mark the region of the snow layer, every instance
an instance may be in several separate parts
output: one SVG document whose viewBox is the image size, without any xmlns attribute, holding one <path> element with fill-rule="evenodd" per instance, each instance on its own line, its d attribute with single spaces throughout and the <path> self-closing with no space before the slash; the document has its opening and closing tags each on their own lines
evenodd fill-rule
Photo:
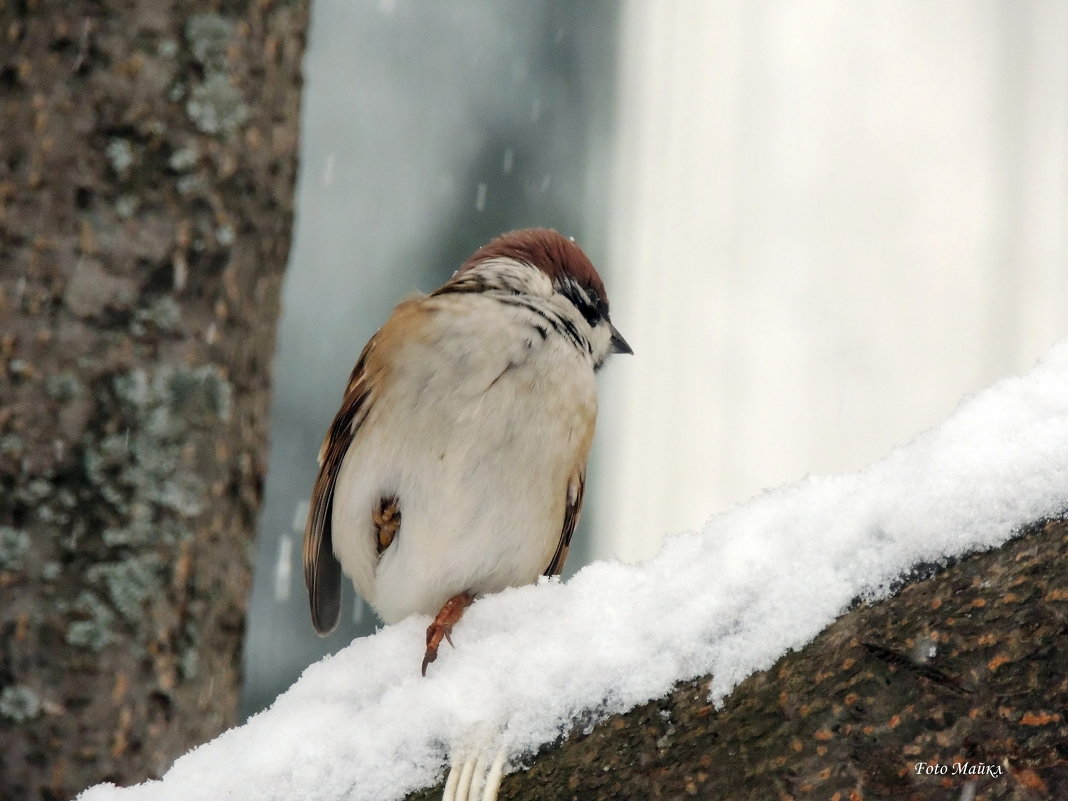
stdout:
<svg viewBox="0 0 1068 801">
<path fill-rule="evenodd" d="M 712 695 L 718 702 L 742 679 L 812 639 L 859 595 L 875 599 L 912 566 L 998 545 L 1023 525 L 1068 509 L 1068 340 L 1022 377 L 1005 380 L 962 404 L 947 422 L 857 474 L 810 478 L 742 504 L 710 520 L 702 532 L 673 536 L 658 556 L 645 564 L 594 563 L 569 581 L 515 589 L 477 601 L 454 631 L 455 650 L 446 645 L 424 679 L 419 676 L 427 617 L 410 618 L 354 643 L 311 667 L 269 710 L 179 759 L 162 780 L 124 789 L 102 784 L 83 793 L 82 801 L 151 801 L 393 799 L 441 779 L 447 758 L 464 749 L 505 745 L 514 756 L 529 753 L 591 715 L 618 712 L 668 692 L 676 681 L 712 673 Z"/>
</svg>

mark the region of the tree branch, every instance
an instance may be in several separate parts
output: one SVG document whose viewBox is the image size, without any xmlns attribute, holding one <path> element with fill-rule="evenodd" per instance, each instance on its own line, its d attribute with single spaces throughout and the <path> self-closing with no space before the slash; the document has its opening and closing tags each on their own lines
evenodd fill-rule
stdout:
<svg viewBox="0 0 1068 801">
<path fill-rule="evenodd" d="M 908 584 L 890 599 L 851 609 L 802 650 L 783 656 L 774 666 L 743 681 L 717 710 L 708 699 L 708 677 L 682 684 L 667 697 L 602 721 L 589 735 L 576 734 L 537 755 L 526 770 L 505 777 L 500 799 L 728 798 L 733 799 L 958 799 L 1051 799 L 1068 798 L 1068 522 L 1058 521 L 1037 526 L 998 549 L 969 557 L 927 579 Z"/>
</svg>

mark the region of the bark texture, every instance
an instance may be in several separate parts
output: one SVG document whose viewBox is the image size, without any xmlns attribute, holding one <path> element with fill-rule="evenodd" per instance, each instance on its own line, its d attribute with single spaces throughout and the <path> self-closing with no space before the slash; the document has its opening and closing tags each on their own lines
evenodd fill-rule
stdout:
<svg viewBox="0 0 1068 801">
<path fill-rule="evenodd" d="M 307 17 L 307 3 L 272 0 L 197 2 L 153 0 L 11 0 L 0 6 L 0 773 L 0 796 L 9 801 L 67 798 L 102 779 L 126 784 L 159 774 L 177 756 L 234 722 L 253 530 L 264 472 L 270 368 L 280 285 L 289 245 L 298 135 L 300 68 Z"/>
<path fill-rule="evenodd" d="M 669 696 L 604 721 L 588 736 L 576 735 L 534 757 L 528 769 L 505 777 L 499 798 L 553 800 L 697 798 L 765 801 L 794 799 L 927 801 L 1068 799 L 1068 522 L 1058 521 L 1039 526 L 997 550 L 969 557 L 928 579 L 908 585 L 890 599 L 846 613 L 803 650 L 783 656 L 775 666 L 742 682 L 718 710 L 708 702 L 708 677 L 680 685 Z M 434 798 L 441 788 L 414 797 Z"/>
</svg>

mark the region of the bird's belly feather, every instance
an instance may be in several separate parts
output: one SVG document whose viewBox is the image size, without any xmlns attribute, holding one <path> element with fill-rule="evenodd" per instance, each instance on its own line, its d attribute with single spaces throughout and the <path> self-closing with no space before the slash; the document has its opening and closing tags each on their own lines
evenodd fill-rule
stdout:
<svg viewBox="0 0 1068 801">
<path fill-rule="evenodd" d="M 571 350 L 545 354 L 516 367 L 507 350 L 498 348 L 496 359 L 484 364 L 462 364 L 473 376 L 418 375 L 419 359 L 409 360 L 402 385 L 420 388 L 417 393 L 386 392 L 375 403 L 343 462 L 336 485 L 333 516 L 334 552 L 360 593 L 387 623 L 414 613 L 434 614 L 448 598 L 463 591 L 482 594 L 532 582 L 547 568 L 560 539 L 569 480 L 585 466 L 593 431 L 596 402 L 592 370 L 558 369 L 563 360 L 580 357 Z M 402 524 L 394 542 L 378 557 L 370 511 L 382 496 L 398 497 Z M 479 395 L 462 397 L 454 391 L 456 387 L 486 387 Z M 573 376 L 569 386 L 560 386 L 561 376 Z"/>
</svg>

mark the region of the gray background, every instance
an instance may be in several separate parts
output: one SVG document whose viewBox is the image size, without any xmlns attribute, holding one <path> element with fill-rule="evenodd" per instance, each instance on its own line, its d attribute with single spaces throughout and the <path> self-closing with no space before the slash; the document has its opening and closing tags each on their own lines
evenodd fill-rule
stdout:
<svg viewBox="0 0 1068 801">
<path fill-rule="evenodd" d="M 590 188 L 604 184 L 608 161 L 604 143 L 611 122 L 612 64 L 617 5 L 609 1 L 499 3 L 476 0 L 442 3 L 378 3 L 315 0 L 306 57 L 296 231 L 284 293 L 275 371 L 271 453 L 246 641 L 244 714 L 264 709 L 312 661 L 373 630 L 376 622 L 346 583 L 348 613 L 332 636 L 320 640 L 311 627 L 300 559 L 305 505 L 314 476 L 317 451 L 360 349 L 401 297 L 414 290 L 429 291 L 444 281 L 475 248 L 504 230 L 535 225 L 554 227 L 580 240 L 597 264 L 604 251 L 604 221 L 590 200 Z M 585 559 L 580 532 L 568 566 L 572 572 Z"/>
</svg>

